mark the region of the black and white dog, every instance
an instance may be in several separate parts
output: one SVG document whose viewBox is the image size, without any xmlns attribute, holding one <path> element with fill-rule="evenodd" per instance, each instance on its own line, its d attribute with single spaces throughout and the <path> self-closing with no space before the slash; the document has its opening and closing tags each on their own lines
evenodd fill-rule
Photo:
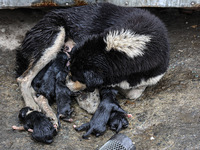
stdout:
<svg viewBox="0 0 200 150">
<path fill-rule="evenodd" d="M 82 90 L 93 91 L 97 88 L 100 89 L 100 97 L 104 90 L 113 95 L 111 87 L 120 87 L 124 92 L 127 98 L 134 99 L 140 96 L 147 86 L 156 84 L 163 76 L 167 70 L 169 59 L 169 47 L 166 28 L 162 22 L 157 17 L 142 9 L 116 6 L 108 3 L 96 4 L 66 9 L 61 9 L 55 10 L 49 13 L 42 19 L 27 33 L 19 51 L 17 51 L 17 70 L 18 76 L 17 80 L 20 86 L 23 97 L 26 105 L 36 110 L 44 109 L 40 102 L 40 99 L 35 96 L 36 94 L 31 84 L 36 75 L 51 61 L 55 59 L 62 46 L 72 40 L 76 44 L 70 53 L 72 54 L 70 63 L 71 79 L 67 84 L 68 88 L 74 92 Z M 97 136 L 102 134 L 105 130 L 105 124 L 108 124 L 109 119 L 111 117 L 109 124 L 113 122 L 117 122 L 121 123 L 125 116 L 121 117 L 121 121 L 116 117 L 118 113 L 125 113 L 114 99 L 110 100 L 103 98 L 92 119 L 92 123 L 88 123 L 79 128 L 87 130 L 85 137 L 94 132 Z M 56 126 L 58 121 L 52 113 L 50 116 Z M 101 119 L 105 115 L 108 119 Z M 117 126 L 116 130 L 120 130 Z"/>
</svg>

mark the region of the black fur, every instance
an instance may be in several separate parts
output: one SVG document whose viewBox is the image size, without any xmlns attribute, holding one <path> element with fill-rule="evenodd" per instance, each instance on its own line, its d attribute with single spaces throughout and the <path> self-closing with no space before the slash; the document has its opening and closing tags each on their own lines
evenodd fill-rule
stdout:
<svg viewBox="0 0 200 150">
<path fill-rule="evenodd" d="M 50 12 L 44 16 L 44 18 L 39 21 L 31 30 L 27 32 L 25 37 L 19 50 L 17 50 L 16 57 L 16 61 L 17 69 L 16 67 L 17 77 L 23 74 L 28 67 L 31 62 L 33 62 L 33 66 L 41 58 L 42 54 L 46 48 L 50 47 L 53 43 L 57 34 L 59 33 L 59 29 L 61 26 L 65 28 L 66 36 L 66 40 L 69 38 L 73 39 L 77 43 L 83 41 L 87 36 L 101 33 L 106 28 L 116 23 L 111 21 L 109 25 L 105 25 L 101 24 L 102 19 L 108 19 L 109 16 L 101 16 L 101 10 L 102 6 L 107 4 L 96 4 L 94 5 L 88 5 L 79 7 L 75 7 L 62 9 L 57 9 Z"/>
<path fill-rule="evenodd" d="M 78 131 L 86 130 L 87 132 L 81 137 L 86 138 L 92 133 L 97 137 L 103 134 L 106 130 L 106 125 L 108 124 L 109 118 L 110 120 L 109 125 L 115 130 L 118 132 L 122 127 L 123 126 L 120 126 L 115 129 L 114 129 L 113 125 L 119 125 L 120 123 L 124 124 L 123 120 L 124 119 L 120 120 L 122 118 L 115 118 L 115 115 L 119 113 L 124 114 L 126 114 L 126 112 L 121 108 L 116 99 L 116 94 L 117 94 L 116 90 L 109 88 L 104 88 L 100 90 L 100 95 L 101 101 L 95 113 L 92 117 L 89 123 L 86 123 L 77 128 L 74 128 Z M 110 117 L 112 113 L 112 118 L 110 118 Z M 118 122 L 116 124 L 116 121 L 120 121 Z M 125 126 L 126 122 L 124 125 Z M 124 116 L 125 118 L 125 115 Z"/>
<path fill-rule="evenodd" d="M 55 60 L 52 61 L 41 70 L 34 79 L 32 83 L 32 85 L 36 92 L 40 95 L 40 94 L 45 96 L 51 104 L 55 101 L 56 101 L 57 105 L 57 116 L 62 118 L 63 120 L 68 121 L 73 110 L 71 108 L 71 96 L 74 96 L 75 94 L 69 90 L 65 84 L 66 80 L 66 76 L 68 75 L 68 68 L 66 65 L 69 60 L 68 56 L 63 52 L 59 52 Z"/>
<path fill-rule="evenodd" d="M 56 79 L 56 83 L 55 90 L 56 96 L 57 110 L 57 114 L 59 118 L 60 116 L 63 120 L 68 121 L 69 121 L 71 113 L 73 112 L 73 109 L 71 109 L 71 101 L 72 103 L 71 96 L 75 95 L 71 92 L 65 84 L 66 78 L 67 74 L 68 76 L 68 71 L 63 71 L 65 70 L 61 71 L 57 74 Z"/>
<path fill-rule="evenodd" d="M 110 116 L 110 118 L 108 122 L 108 126 L 109 125 L 111 130 L 116 131 L 118 133 L 121 129 L 126 128 L 127 128 L 129 123 L 127 119 L 126 118 L 125 114 L 120 112 L 113 111 Z"/>
<path fill-rule="evenodd" d="M 169 58 L 169 49 L 167 37 L 166 29 L 164 25 L 158 18 L 151 14 L 147 11 L 139 9 L 133 8 L 123 8 L 111 5 L 106 6 L 108 7 L 103 7 L 101 11 L 107 14 L 104 9 L 111 7 L 115 7 L 108 12 L 110 20 L 102 20 L 102 24 L 106 24 L 112 20 L 118 18 L 116 24 L 106 29 L 99 35 L 95 35 L 91 36 L 82 43 L 74 47 L 73 50 L 71 62 L 71 72 L 73 77 L 79 81 L 86 84 L 88 89 L 94 90 L 95 87 L 106 86 L 119 83 L 126 80 L 131 86 L 135 86 L 140 83 L 142 79 L 146 81 L 150 78 L 157 76 L 166 72 L 168 66 Z M 151 41 L 147 45 L 143 56 L 139 56 L 132 58 L 129 57 L 124 53 L 117 50 L 113 49 L 109 52 L 105 50 L 106 46 L 104 39 L 108 33 L 108 31 L 116 30 L 121 31 L 121 29 L 130 30 L 134 33 L 142 35 L 148 35 L 151 37 Z"/>
<path fill-rule="evenodd" d="M 40 95 L 40 94 L 46 97 L 50 103 L 51 105 L 55 100 L 55 89 L 56 75 L 57 75 L 59 71 L 64 70 L 65 67 L 66 69 L 66 65 L 69 60 L 68 56 L 63 52 L 59 52 L 55 60 L 51 62 L 43 69 L 42 69 L 34 79 L 32 82 L 32 85 L 35 91 Z"/>
<path fill-rule="evenodd" d="M 136 8 L 115 6 L 115 5 L 105 3 L 103 4 L 96 4 L 79 7 L 75 7 L 67 9 L 61 9 L 55 10 L 49 13 L 34 27 L 27 33 L 20 50 L 17 51 L 17 72 L 18 76 L 22 75 L 31 63 L 36 64 L 43 54 L 44 50 L 52 45 L 59 30 L 60 26 L 64 27 L 66 34 L 65 40 L 71 38 L 77 44 L 73 49 L 72 54 L 71 67 L 70 65 L 73 81 L 77 80 L 82 83 L 86 84 L 88 90 L 92 91 L 96 88 L 113 85 L 126 80 L 131 86 L 135 86 L 143 80 L 145 81 L 151 78 L 165 73 L 167 69 L 169 60 L 169 46 L 167 38 L 167 32 L 163 23 L 155 16 L 149 13 L 148 11 Z M 151 38 L 150 42 L 145 47 L 143 56 L 139 56 L 131 58 L 126 54 L 115 49 L 111 49 L 110 52 L 106 51 L 106 44 L 104 39 L 110 31 L 121 31 L 122 29 L 127 30 L 139 35 L 149 35 Z M 89 131 L 82 137 L 87 137 L 91 132 L 98 136 L 104 133 L 109 119 L 111 128 L 118 120 L 124 120 L 114 117 L 117 115 L 111 112 L 114 110 L 119 111 L 119 108 L 124 113 L 113 97 L 112 90 L 101 90 L 101 102 L 90 122 L 77 129 L 77 130 L 84 129 Z M 51 100 L 51 95 L 47 93 L 47 97 Z M 45 93 L 46 88 L 42 91 L 41 94 Z M 49 91 L 53 91 L 50 88 Z"/>
<path fill-rule="evenodd" d="M 33 111 L 34 110 L 29 107 L 25 107 L 21 109 L 19 113 L 19 118 L 22 122 L 24 125 L 24 129 L 28 131 L 28 129 L 33 129 L 32 137 L 36 140 L 36 141 L 45 143 L 49 144 L 53 142 L 53 138 L 57 133 L 56 129 L 53 126 L 53 125 L 47 117 L 42 113 L 37 111 Z M 28 115 L 27 114 L 28 111 L 32 111 Z"/>
</svg>

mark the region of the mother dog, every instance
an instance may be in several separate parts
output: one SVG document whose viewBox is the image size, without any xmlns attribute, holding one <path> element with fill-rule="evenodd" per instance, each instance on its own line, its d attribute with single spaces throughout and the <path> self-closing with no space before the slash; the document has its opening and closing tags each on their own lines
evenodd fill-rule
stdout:
<svg viewBox="0 0 200 150">
<path fill-rule="evenodd" d="M 61 48 L 71 38 L 76 44 L 72 50 L 71 67 L 71 79 L 66 85 L 73 91 L 85 90 L 92 91 L 96 88 L 102 89 L 100 92 L 101 102 L 97 110 L 89 123 L 87 123 L 76 129 L 79 130 L 88 130 L 84 137 L 94 132 L 96 136 L 100 135 L 105 131 L 105 127 L 111 115 L 122 116 L 117 114 L 124 113 L 115 100 L 115 92 L 110 88 L 118 86 L 123 90 L 127 98 L 134 99 L 139 97 L 147 86 L 155 84 L 159 81 L 167 70 L 169 58 L 169 50 L 166 29 L 163 23 L 155 16 L 144 10 L 135 8 L 121 7 L 106 3 L 104 4 L 96 4 L 66 9 L 61 9 L 55 10 L 49 13 L 42 19 L 27 33 L 19 51 L 17 51 L 17 65 L 18 81 L 26 105 L 34 109 L 39 110 L 44 108 L 40 102 L 46 99 L 36 98 L 35 93 L 31 85 L 32 81 L 42 68 L 44 68 L 51 60 L 55 59 L 57 54 Z M 118 121 L 119 124 L 123 122 L 124 117 L 114 117 L 113 122 Z M 57 120 L 55 115 L 51 112 L 50 116 L 56 125 Z"/>
</svg>

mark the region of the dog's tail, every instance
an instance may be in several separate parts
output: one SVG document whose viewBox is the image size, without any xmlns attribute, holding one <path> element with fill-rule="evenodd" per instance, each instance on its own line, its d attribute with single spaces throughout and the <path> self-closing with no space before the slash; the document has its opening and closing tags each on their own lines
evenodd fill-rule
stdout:
<svg viewBox="0 0 200 150">
<path fill-rule="evenodd" d="M 30 68 L 31 69 L 35 64 L 45 53 L 45 52 L 50 51 L 51 47 L 53 47 L 57 38 L 59 38 L 59 36 L 63 36 L 65 41 L 65 36 L 66 30 L 65 32 L 66 23 L 62 14 L 64 10 L 66 13 L 66 9 L 62 9 L 60 10 L 53 11 L 45 15 L 44 18 L 39 21 L 31 30 L 27 32 L 23 41 L 19 49 L 17 49 L 16 54 L 16 69 L 17 77 L 21 76 L 25 71 L 26 70 Z M 59 43 L 62 45 L 58 45 L 54 48 L 59 49 L 64 44 L 64 40 L 62 44 L 62 42 Z M 51 52 L 49 52 L 49 55 L 53 55 L 51 53 L 59 50 L 54 50 Z M 48 59 L 44 61 L 48 62 L 50 60 Z M 55 58 L 57 53 L 55 53 L 54 56 Z M 60 35 L 61 31 L 63 35 Z"/>
</svg>

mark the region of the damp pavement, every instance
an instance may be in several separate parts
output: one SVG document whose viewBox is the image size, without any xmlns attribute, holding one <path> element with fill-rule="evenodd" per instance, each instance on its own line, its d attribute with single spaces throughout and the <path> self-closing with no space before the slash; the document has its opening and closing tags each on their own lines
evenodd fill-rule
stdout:
<svg viewBox="0 0 200 150">
<path fill-rule="evenodd" d="M 134 101 L 129 101 L 120 96 L 118 99 L 123 109 L 132 114 L 133 118 L 129 118 L 129 127 L 121 132 L 128 136 L 135 144 L 137 150 L 155 150 L 159 149 L 168 150 L 178 150 L 182 149 L 189 150 L 196 150 L 200 149 L 200 16 L 200 12 L 196 11 L 186 11 L 179 9 L 173 9 L 149 8 L 152 12 L 160 17 L 164 22 L 169 32 L 169 38 L 171 50 L 170 56 L 171 56 L 169 68 L 163 79 L 157 85 L 147 88 L 142 97 Z M 59 150 L 66 149 L 71 150 L 94 150 L 98 149 L 115 133 L 108 129 L 103 136 L 97 137 L 91 135 L 89 140 L 85 140 L 81 138 L 84 132 L 77 132 L 73 129 L 73 125 L 81 126 L 80 125 L 89 121 L 91 116 L 79 107 L 77 103 L 73 102 L 74 111 L 73 115 L 74 123 L 69 123 L 61 121 L 61 128 L 53 143 L 49 145 L 32 141 L 30 133 L 11 130 L 12 125 L 20 125 L 18 118 L 18 112 L 24 105 L 20 91 L 15 78 L 15 50 L 20 44 L 24 37 L 26 31 L 33 27 L 44 14 L 50 10 L 46 9 L 16 9 L 14 10 L 0 10 L 0 149 L 5 150 L 24 150 L 35 150 L 39 149 L 46 150 L 54 149 Z M 57 107 L 53 106 L 54 110 Z"/>
</svg>

